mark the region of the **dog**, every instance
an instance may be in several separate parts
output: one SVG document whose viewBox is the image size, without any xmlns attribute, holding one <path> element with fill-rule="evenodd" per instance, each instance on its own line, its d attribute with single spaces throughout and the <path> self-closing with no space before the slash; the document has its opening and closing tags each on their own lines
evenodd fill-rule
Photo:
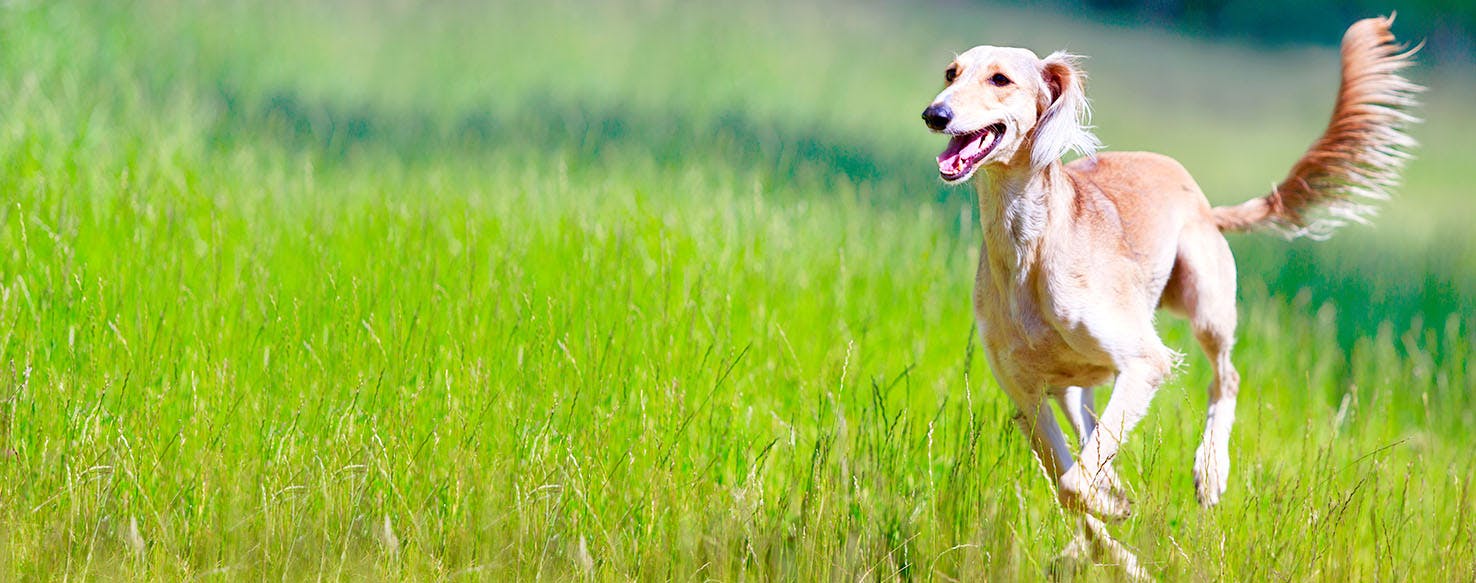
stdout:
<svg viewBox="0 0 1476 583">
<path fill-rule="evenodd" d="M 974 181 L 984 235 L 972 301 L 985 352 L 997 382 L 1019 410 L 1015 419 L 1055 488 L 1060 504 L 1096 525 L 1130 516 L 1131 503 L 1112 465 L 1127 436 L 1146 414 L 1155 393 L 1180 359 L 1157 335 L 1153 321 L 1159 307 L 1187 318 L 1213 369 L 1207 419 L 1193 468 L 1197 501 L 1207 509 L 1219 503 L 1226 492 L 1230 467 L 1229 444 L 1241 379 L 1231 359 L 1237 323 L 1235 262 L 1224 234 L 1269 229 L 1291 237 L 1327 238 L 1341 224 L 1367 221 L 1395 188 L 1415 142 L 1406 133 L 1421 88 L 1401 75 L 1418 51 L 1395 43 L 1391 17 L 1363 19 L 1349 27 L 1341 44 L 1342 80 L 1329 127 L 1268 195 L 1234 206 L 1213 207 L 1189 173 L 1171 157 L 1142 152 L 1096 153 L 1101 144 L 1091 131 L 1081 58 L 1059 51 L 1042 59 L 1027 49 L 978 46 L 960 55 L 944 70 L 945 87 L 921 115 L 930 130 L 950 137 L 937 159 L 940 176 L 948 184 Z M 1060 406 L 1077 438 L 1080 455 L 1075 459 L 1046 397 Z M 1094 411 L 1093 387 L 1113 381 L 1111 396 L 1099 418 Z M 1070 164 L 1061 159 L 1072 150 L 1082 155 Z"/>
</svg>

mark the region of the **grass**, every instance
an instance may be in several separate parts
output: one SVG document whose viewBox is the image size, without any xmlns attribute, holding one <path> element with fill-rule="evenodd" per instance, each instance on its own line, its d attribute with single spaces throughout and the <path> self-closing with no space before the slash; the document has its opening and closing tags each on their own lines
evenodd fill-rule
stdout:
<svg viewBox="0 0 1476 583">
<path fill-rule="evenodd" d="M 0 17 L 0 450 L 0 567 L 9 579 L 1037 579 L 1072 535 L 977 350 L 969 304 L 979 233 L 965 193 L 939 187 L 928 169 L 936 142 L 915 119 L 950 51 L 984 41 L 1089 52 L 1102 134 L 1114 148 L 1155 148 L 1182 158 L 1219 202 L 1246 199 L 1277 179 L 1319 127 L 1335 81 L 1335 59 L 1322 48 L 1269 52 L 1094 25 L 994 8 L 750 4 L 717 8 L 654 3 L 446 5 L 77 3 L 9 4 Z M 1419 71 L 1432 85 L 1422 158 L 1377 230 L 1351 229 L 1322 246 L 1240 237 L 1243 379 L 1230 491 L 1224 505 L 1207 513 L 1193 502 L 1190 461 L 1202 424 L 1208 368 L 1181 324 L 1164 320 L 1167 342 L 1192 354 L 1135 435 L 1121 464 L 1139 512 L 1114 530 L 1160 579 L 1467 579 L 1476 568 L 1471 349 L 1476 237 L 1468 236 L 1466 73 Z M 1246 92 L 1243 79 L 1259 79 L 1283 92 Z"/>
</svg>

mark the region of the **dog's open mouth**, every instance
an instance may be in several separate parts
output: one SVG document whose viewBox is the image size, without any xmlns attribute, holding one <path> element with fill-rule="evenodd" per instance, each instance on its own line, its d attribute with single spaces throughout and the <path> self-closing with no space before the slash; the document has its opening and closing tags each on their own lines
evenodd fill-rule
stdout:
<svg viewBox="0 0 1476 583">
<path fill-rule="evenodd" d="M 997 123 L 975 132 L 952 136 L 947 146 L 937 157 L 940 175 L 945 181 L 952 182 L 968 177 L 975 169 L 978 163 L 997 147 L 1005 130 L 1004 123 Z"/>
</svg>

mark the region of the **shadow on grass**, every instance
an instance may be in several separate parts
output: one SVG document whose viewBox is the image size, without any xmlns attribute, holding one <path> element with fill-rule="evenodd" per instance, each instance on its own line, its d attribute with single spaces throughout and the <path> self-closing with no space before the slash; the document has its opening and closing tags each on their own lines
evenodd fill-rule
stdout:
<svg viewBox="0 0 1476 583">
<path fill-rule="evenodd" d="M 346 106 L 309 100 L 293 92 L 277 92 L 254 100 L 223 86 L 218 92 L 223 111 L 211 138 L 216 147 L 229 149 L 239 141 L 265 139 L 307 152 L 326 164 L 352 164 L 356 151 L 382 151 L 410 165 L 445 157 L 500 150 L 571 152 L 591 165 L 608 164 L 611 157 L 639 155 L 663 167 L 682 169 L 699 162 L 718 163 L 757 173 L 771 186 L 780 181 L 792 190 L 823 195 L 843 184 L 867 187 L 874 205 L 906 205 L 922 199 L 954 205 L 972 204 L 969 191 L 940 184 L 932 169 L 931 155 L 887 149 L 862 137 L 820 127 L 799 128 L 732 111 L 709 116 L 674 110 L 653 111 L 607 103 L 597 104 L 550 97 L 530 98 L 515 116 L 498 116 L 490 110 L 463 111 L 449 116 L 390 110 L 370 105 Z M 1461 350 L 1446 353 L 1446 323 L 1456 317 L 1463 339 L 1472 334 L 1466 315 L 1476 311 L 1476 267 L 1399 248 L 1382 248 L 1375 254 L 1361 253 L 1341 243 L 1287 242 L 1265 235 L 1233 237 L 1242 285 L 1259 277 L 1272 295 L 1288 298 L 1309 293 L 1312 307 L 1330 303 L 1336 308 L 1338 337 L 1343 351 L 1350 352 L 1358 338 L 1372 336 L 1387 321 L 1397 333 L 1419 328 L 1417 346 L 1438 359 L 1465 357 Z"/>
<path fill-rule="evenodd" d="M 1336 310 L 1338 340 L 1345 352 L 1360 338 L 1374 336 L 1386 322 L 1397 336 L 1414 329 L 1419 332 L 1418 344 L 1438 359 L 1465 358 L 1466 354 L 1447 351 L 1447 325 L 1453 317 L 1462 328 L 1454 332 L 1469 339 L 1472 332 L 1468 315 L 1476 312 L 1476 265 L 1464 264 L 1456 254 L 1440 250 L 1421 252 L 1398 248 L 1380 248 L 1375 254 L 1346 242 L 1283 241 L 1270 235 L 1232 237 L 1241 282 L 1260 277 L 1270 293 L 1288 298 L 1305 293 L 1314 308 L 1329 302 Z M 1342 237 L 1357 238 L 1360 227 L 1351 227 Z M 1402 353 L 1413 347 L 1399 346 Z M 1435 332 L 1425 339 L 1426 331 Z"/>
<path fill-rule="evenodd" d="M 328 163 L 347 163 L 359 150 L 383 150 L 412 165 L 431 158 L 496 150 L 572 151 L 577 159 L 600 165 L 610 156 L 636 152 L 663 167 L 684 168 L 698 161 L 720 160 L 731 167 L 756 171 L 767 180 L 782 180 L 803 190 L 821 191 L 843 184 L 882 184 L 888 192 L 907 193 L 894 199 L 901 203 L 922 196 L 937 200 L 968 200 L 963 190 L 944 186 L 930 170 L 932 157 L 874 148 L 861 136 L 849 136 L 819 128 L 795 128 L 759 119 L 735 110 L 704 116 L 675 110 L 653 111 L 607 103 L 599 104 L 549 97 L 528 98 L 516 116 L 500 116 L 489 110 L 462 111 L 445 117 L 422 112 L 392 111 L 368 105 L 348 106 L 311 101 L 293 92 L 278 92 L 253 100 L 225 87 L 218 90 L 223 112 L 212 137 L 216 147 L 229 148 L 239 139 L 263 136 L 314 153 Z"/>
</svg>

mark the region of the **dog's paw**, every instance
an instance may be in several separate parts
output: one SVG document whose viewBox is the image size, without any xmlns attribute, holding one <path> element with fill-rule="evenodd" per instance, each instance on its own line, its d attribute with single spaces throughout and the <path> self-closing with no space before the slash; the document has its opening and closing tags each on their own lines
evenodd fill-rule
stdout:
<svg viewBox="0 0 1476 583">
<path fill-rule="evenodd" d="M 1212 507 L 1218 504 L 1227 489 L 1230 464 L 1228 452 L 1220 448 L 1212 448 L 1206 443 L 1201 445 L 1196 453 L 1194 469 L 1196 496 L 1199 503 L 1206 508 Z"/>
<path fill-rule="evenodd" d="M 1119 521 L 1131 516 L 1131 502 L 1125 494 L 1119 481 L 1110 467 L 1104 467 L 1092 474 L 1083 473 L 1081 464 L 1077 464 L 1063 475 L 1058 486 L 1058 498 L 1063 507 L 1076 511 L 1084 511 L 1103 520 Z"/>
</svg>

